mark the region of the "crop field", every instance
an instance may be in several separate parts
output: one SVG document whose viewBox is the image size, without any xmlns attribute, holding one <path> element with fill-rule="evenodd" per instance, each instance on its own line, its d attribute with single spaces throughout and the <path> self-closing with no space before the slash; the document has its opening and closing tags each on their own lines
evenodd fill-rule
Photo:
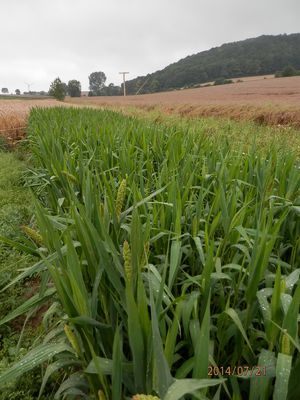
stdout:
<svg viewBox="0 0 300 400">
<path fill-rule="evenodd" d="M 48 107 L 57 105 L 57 102 L 54 100 L 9 100 L 11 99 L 3 100 L 0 99 L 0 137 L 3 136 L 11 142 L 13 142 L 23 137 L 24 133 L 26 127 L 29 114 L 31 108 L 36 107 Z"/>
<path fill-rule="evenodd" d="M 236 120 L 250 120 L 261 124 L 278 125 L 293 125 L 300 128 L 300 77 L 281 78 L 268 77 L 242 78 L 243 81 L 225 85 L 206 87 L 177 91 L 122 97 L 89 97 L 68 99 L 68 102 L 93 106 L 107 106 L 120 108 L 137 107 L 147 110 L 156 108 L 167 113 L 173 113 L 193 117 L 205 116 L 230 117 Z"/>
<path fill-rule="evenodd" d="M 0 332 L 23 314 L 29 319 L 33 312 L 43 306 L 42 323 L 38 338 L 31 344 L 29 352 L 3 368 L 0 363 L 0 388 L 8 394 L 21 376 L 39 368 L 41 388 L 34 398 L 119 400 L 123 399 L 148 400 L 210 399 L 295 400 L 300 398 L 299 376 L 300 372 L 299 314 L 300 296 L 300 161 L 295 146 L 299 146 L 299 137 L 284 143 L 275 133 L 262 137 L 270 128 L 250 125 L 243 134 L 240 123 L 231 122 L 216 124 L 210 120 L 184 122 L 179 119 L 168 122 L 123 115 L 115 111 L 56 107 L 31 110 L 28 128 L 28 150 L 32 154 L 30 170 L 26 174 L 26 186 L 31 188 L 35 197 L 35 217 L 23 229 L 24 233 L 15 240 L 1 237 L 2 241 L 35 259 L 31 266 L 24 267 L 16 277 L 2 287 L 3 293 L 25 280 L 38 279 L 40 286 L 33 296 L 0 318 Z"/>
</svg>

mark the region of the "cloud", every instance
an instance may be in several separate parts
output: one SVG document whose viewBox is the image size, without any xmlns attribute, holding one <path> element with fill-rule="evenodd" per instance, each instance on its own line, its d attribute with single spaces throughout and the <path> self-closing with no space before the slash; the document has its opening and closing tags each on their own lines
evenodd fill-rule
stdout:
<svg viewBox="0 0 300 400">
<path fill-rule="evenodd" d="M 293 0 L 272 0 L 246 2 L 241 0 L 212 0 L 208 3 L 194 0 L 129 0 L 125 1 L 73 0 L 3 0 L 0 4 L 1 22 L 0 27 L 1 43 L 0 86 L 7 86 L 13 90 L 18 86 L 22 90 L 26 89 L 24 82 L 35 82 L 32 88 L 36 90 L 48 89 L 51 81 L 59 75 L 63 80 L 79 79 L 84 89 L 88 89 L 88 75 L 95 70 L 101 70 L 106 73 L 108 82 L 121 83 L 121 77 L 118 72 L 122 70 L 130 70 L 130 78 L 157 70 L 188 55 L 228 42 L 266 34 L 290 33 L 299 31 L 300 2 Z"/>
</svg>

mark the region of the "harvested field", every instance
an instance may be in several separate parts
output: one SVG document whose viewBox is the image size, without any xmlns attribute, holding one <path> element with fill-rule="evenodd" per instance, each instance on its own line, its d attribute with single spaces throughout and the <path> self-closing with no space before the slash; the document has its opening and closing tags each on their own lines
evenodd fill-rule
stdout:
<svg viewBox="0 0 300 400">
<path fill-rule="evenodd" d="M 5 136 L 11 144 L 12 143 L 19 139 L 23 137 L 30 109 L 34 107 L 42 107 L 57 106 L 57 101 L 53 100 L 0 100 L 0 136 Z"/>
<path fill-rule="evenodd" d="M 206 87 L 176 91 L 133 96 L 119 97 L 91 97 L 66 100 L 74 104 L 97 106 L 124 107 L 134 106 L 148 110 L 159 107 L 163 111 L 167 113 L 176 113 L 181 115 L 196 116 L 213 116 L 230 117 L 236 119 L 256 121 L 261 124 L 280 125 L 292 125 L 300 127 L 300 77 L 283 78 L 261 77 L 256 77 L 256 79 L 245 78 L 244 81 L 226 85 Z"/>
</svg>

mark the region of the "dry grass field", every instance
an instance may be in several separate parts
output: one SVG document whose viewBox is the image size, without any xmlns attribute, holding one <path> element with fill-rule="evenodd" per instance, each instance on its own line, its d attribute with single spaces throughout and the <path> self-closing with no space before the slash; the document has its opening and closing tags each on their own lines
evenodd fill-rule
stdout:
<svg viewBox="0 0 300 400">
<path fill-rule="evenodd" d="M 54 106 L 58 104 L 56 100 L 0 100 L 0 136 L 5 136 L 9 142 L 13 142 L 17 140 L 23 136 L 27 124 L 27 120 L 29 112 L 32 107 L 43 107 Z"/>
<path fill-rule="evenodd" d="M 300 77 L 282 78 L 273 78 L 273 76 L 267 76 L 265 77 L 254 77 L 242 79 L 242 82 L 237 82 L 225 85 L 206 87 L 176 91 L 124 97 L 91 97 L 68 99 L 67 101 L 73 104 L 77 104 L 95 106 L 102 106 L 127 108 L 128 107 L 138 107 L 147 110 L 158 108 L 167 113 L 175 113 L 187 116 L 218 116 L 244 120 L 252 120 L 262 124 L 279 125 L 292 125 L 300 128 Z"/>
</svg>

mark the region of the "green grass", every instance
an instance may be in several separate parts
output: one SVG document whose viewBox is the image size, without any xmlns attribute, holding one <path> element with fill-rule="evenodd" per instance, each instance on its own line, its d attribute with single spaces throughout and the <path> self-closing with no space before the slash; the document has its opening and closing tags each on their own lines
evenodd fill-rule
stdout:
<svg viewBox="0 0 300 400">
<path fill-rule="evenodd" d="M 32 198 L 29 189 L 24 188 L 24 182 L 22 182 L 22 176 L 24 171 L 25 165 L 17 159 L 14 154 L 10 153 L 0 152 L 0 235 L 5 236 L 11 239 L 21 235 L 20 225 L 27 223 L 33 214 Z M 18 265 L 24 266 L 24 261 L 27 266 L 26 257 L 16 250 L 13 250 L 0 242 L 0 261 L 1 283 L 9 280 L 15 274 Z"/>
<path fill-rule="evenodd" d="M 16 153 L 0 152 L 0 236 L 4 236 L 12 240 L 20 240 L 23 235 L 20 226 L 23 224 L 28 224 L 33 214 L 33 198 L 29 189 L 24 187 L 24 171 L 26 164 L 17 159 Z M 10 324 L 0 327 L 0 372 L 7 368 L 17 360 L 22 358 L 31 346 L 38 334 L 37 329 L 30 327 L 26 328 L 24 332 L 22 341 L 19 343 L 23 321 L 18 323 Z M 13 248 L 0 241 L 0 288 L 2 288 L 9 282 L 18 275 L 19 269 L 26 268 L 34 262 L 34 258 L 25 254 L 18 250 Z M 11 400 L 16 399 L 31 400 L 35 399 L 39 389 L 41 378 L 41 371 L 37 369 L 25 375 L 17 381 L 13 382 L 7 389 L 3 389 L 0 394 L 0 400 Z M 24 302 L 24 295 L 30 288 L 30 281 L 23 282 L 0 294 L 0 317 L 1 319 L 15 308 Z"/>
<path fill-rule="evenodd" d="M 292 146 L 282 147 L 282 141 L 260 128 L 255 134 L 253 125 L 246 125 L 243 133 L 242 125 L 214 123 L 201 120 L 193 124 L 181 121 L 155 123 L 150 119 L 127 117 L 113 112 L 84 109 L 32 110 L 29 123 L 29 140 L 35 167 L 27 181 L 38 199 L 36 216 L 39 232 L 32 234 L 36 241 L 26 250 L 40 254 L 40 261 L 22 273 L 22 278 L 35 272 L 41 274 L 41 293 L 1 320 L 0 325 L 5 325 L 15 317 L 44 301 L 51 305 L 46 317 L 45 340 L 13 367 L 0 375 L 0 386 L 38 364 L 48 365 L 43 382 L 44 387 L 51 372 L 64 368 L 64 380 L 57 392 L 57 397 L 98 399 L 125 399 L 137 393 L 156 395 L 163 399 L 172 400 L 182 398 L 191 399 L 295 399 L 299 398 L 298 378 L 300 366 L 298 329 L 300 294 L 299 276 L 300 270 L 300 161 Z M 258 365 L 266 367 L 266 376 L 239 376 L 233 367 L 246 366 L 251 370 Z M 209 366 L 235 371 L 230 375 L 207 376 Z M 51 316 L 56 313 L 59 319 L 51 323 Z"/>
</svg>

